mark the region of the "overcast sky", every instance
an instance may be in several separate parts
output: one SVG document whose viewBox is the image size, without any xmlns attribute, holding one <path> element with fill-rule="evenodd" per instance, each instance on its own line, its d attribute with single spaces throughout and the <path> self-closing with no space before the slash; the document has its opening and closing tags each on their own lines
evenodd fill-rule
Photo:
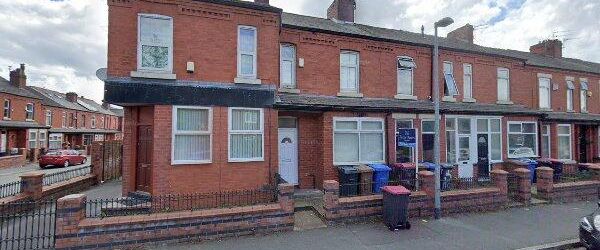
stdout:
<svg viewBox="0 0 600 250">
<path fill-rule="evenodd" d="M 426 33 L 432 34 L 432 22 L 446 15 L 455 18 L 455 24 L 440 32 L 443 36 L 450 30 L 469 23 L 475 26 L 475 43 L 481 45 L 522 50 L 526 51 L 532 45 L 543 39 L 558 38 L 564 41 L 564 56 L 600 62 L 600 1 L 595 0 L 393 0 L 357 0 L 357 22 L 377 26 L 420 32 L 421 25 L 425 25 Z M 99 101 L 103 99 L 103 83 L 95 77 L 95 72 L 98 68 L 106 67 L 107 41 L 107 11 L 106 0 L 0 0 L 0 76 L 8 79 L 8 66 L 18 67 L 19 63 L 26 63 L 29 84 L 45 87 L 63 92 L 75 91 L 86 97 Z M 271 0 L 271 4 L 293 13 L 324 17 L 331 0 Z"/>
</svg>

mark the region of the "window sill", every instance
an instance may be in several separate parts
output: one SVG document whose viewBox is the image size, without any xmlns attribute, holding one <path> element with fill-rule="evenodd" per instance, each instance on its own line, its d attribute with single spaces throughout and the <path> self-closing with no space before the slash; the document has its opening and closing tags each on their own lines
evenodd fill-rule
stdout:
<svg viewBox="0 0 600 250">
<path fill-rule="evenodd" d="M 554 110 L 550 108 L 541 108 L 538 110 L 546 112 L 551 112 Z"/>
<path fill-rule="evenodd" d="M 477 100 L 473 98 L 464 98 L 463 97 L 462 102 L 467 103 L 473 103 L 477 102 Z"/>
<path fill-rule="evenodd" d="M 13 120 L 11 118 L 5 117 L 2 119 L 8 121 Z"/>
<path fill-rule="evenodd" d="M 515 103 L 511 101 L 502 100 L 498 100 L 496 103 L 496 104 L 503 105 L 512 105 Z"/>
<path fill-rule="evenodd" d="M 131 71 L 130 74 L 131 77 L 138 78 L 144 78 L 159 79 L 174 80 L 176 79 L 176 75 L 171 73 L 163 73 L 153 72 L 135 71 Z"/>
<path fill-rule="evenodd" d="M 559 159 L 559 161 L 560 161 L 564 164 L 576 164 L 577 162 L 573 160 L 569 159 Z"/>
<path fill-rule="evenodd" d="M 213 162 L 209 160 L 210 161 L 179 161 L 171 162 L 171 165 L 175 166 L 188 165 L 201 165 L 210 164 Z"/>
<path fill-rule="evenodd" d="M 234 78 L 234 83 L 239 84 L 254 84 L 258 85 L 262 84 L 262 81 L 260 79 L 252 78 L 251 78 L 238 77 Z"/>
<path fill-rule="evenodd" d="M 363 94 L 361 93 L 343 92 L 341 92 L 336 94 L 338 95 L 336 96 L 341 97 L 347 97 L 358 98 L 362 98 L 363 96 Z"/>
<path fill-rule="evenodd" d="M 300 92 L 300 90 L 295 88 L 280 88 L 279 87 L 278 92 L 285 93 L 299 94 Z"/>
<path fill-rule="evenodd" d="M 570 113 L 575 113 L 575 111 L 573 110 L 568 110 L 565 112 Z"/>
<path fill-rule="evenodd" d="M 442 99 L 443 102 L 456 102 L 456 98 L 449 96 L 443 96 Z"/>
<path fill-rule="evenodd" d="M 587 114 L 590 112 L 588 111 L 583 111 L 582 109 L 581 113 L 583 114 Z"/>
<path fill-rule="evenodd" d="M 27 119 L 25 121 L 29 122 L 33 122 L 36 120 L 32 119 Z"/>
<path fill-rule="evenodd" d="M 417 100 L 417 96 L 412 95 L 398 94 L 394 96 L 395 99 L 404 100 Z"/>
<path fill-rule="evenodd" d="M 264 160 L 264 158 L 254 158 L 252 159 L 229 159 L 228 162 L 231 163 L 236 163 L 253 162 L 263 162 Z"/>
</svg>

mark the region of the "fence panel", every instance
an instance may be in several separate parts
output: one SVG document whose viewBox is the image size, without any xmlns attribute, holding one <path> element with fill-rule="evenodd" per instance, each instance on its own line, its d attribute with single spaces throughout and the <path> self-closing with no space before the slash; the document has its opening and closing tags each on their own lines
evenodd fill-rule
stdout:
<svg viewBox="0 0 600 250">
<path fill-rule="evenodd" d="M 122 169 L 122 153 L 123 155 L 122 146 L 122 141 L 108 141 L 103 144 L 102 162 L 103 164 L 103 180 L 105 181 L 118 179 L 121 177 Z"/>
<path fill-rule="evenodd" d="M 12 182 L 4 184 L 0 184 L 0 198 L 3 198 L 19 194 L 21 191 L 20 186 L 21 188 L 21 181 L 14 181 L 16 182 Z"/>
<path fill-rule="evenodd" d="M 35 202 L 28 202 L 9 204 L 4 204 L 0 205 L 0 250 L 31 249 L 51 249 L 54 247 L 55 239 L 56 205 L 56 201 L 39 201 Z"/>
</svg>

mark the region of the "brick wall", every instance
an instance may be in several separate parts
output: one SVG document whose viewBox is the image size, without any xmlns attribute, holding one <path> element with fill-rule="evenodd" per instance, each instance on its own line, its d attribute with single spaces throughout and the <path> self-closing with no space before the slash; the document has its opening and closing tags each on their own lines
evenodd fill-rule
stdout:
<svg viewBox="0 0 600 250">
<path fill-rule="evenodd" d="M 27 163 L 25 154 L 20 154 L 22 155 L 16 155 L 0 157 L 0 169 L 7 168 L 15 167 L 19 167 L 23 166 Z"/>
<path fill-rule="evenodd" d="M 536 170 L 537 178 L 537 185 L 538 195 L 543 198 L 555 202 L 564 202 L 588 200 L 589 201 L 596 201 L 600 195 L 600 166 L 593 166 L 589 168 L 595 178 L 592 180 L 587 180 L 572 182 L 558 183 L 554 183 L 553 174 L 553 169 L 546 167 L 541 167 Z"/>
<path fill-rule="evenodd" d="M 57 201 L 56 249 L 85 248 L 126 248 L 138 246 L 145 243 L 185 242 L 257 234 L 264 234 L 292 230 L 294 225 L 293 212 L 294 205 L 292 195 L 294 186 L 286 185 L 279 185 L 279 203 L 243 207 L 153 214 L 152 216 L 145 215 L 112 217 L 103 219 L 85 218 L 86 204 L 86 196 L 79 194 L 65 196 Z"/>
</svg>

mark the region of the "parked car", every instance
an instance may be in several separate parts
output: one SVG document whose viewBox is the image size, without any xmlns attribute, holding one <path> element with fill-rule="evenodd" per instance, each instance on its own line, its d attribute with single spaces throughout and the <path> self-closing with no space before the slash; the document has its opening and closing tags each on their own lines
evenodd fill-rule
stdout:
<svg viewBox="0 0 600 250">
<path fill-rule="evenodd" d="M 51 151 L 44 155 L 40 157 L 39 161 L 39 165 L 42 169 L 50 165 L 67 167 L 71 165 L 77 165 L 85 163 L 87 160 L 86 156 L 82 154 L 75 150 L 59 150 L 55 151 Z"/>
<path fill-rule="evenodd" d="M 584 217 L 580 220 L 579 232 L 580 242 L 588 249 L 600 249 L 600 202 L 598 203 L 599 209 L 589 215 Z"/>
</svg>

